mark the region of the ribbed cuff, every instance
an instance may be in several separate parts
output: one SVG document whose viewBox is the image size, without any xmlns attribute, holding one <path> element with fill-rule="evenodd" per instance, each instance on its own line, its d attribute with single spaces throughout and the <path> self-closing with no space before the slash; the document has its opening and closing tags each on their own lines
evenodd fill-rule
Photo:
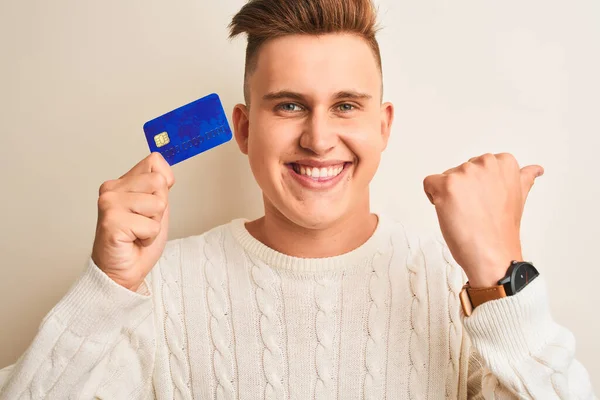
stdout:
<svg viewBox="0 0 600 400">
<path fill-rule="evenodd" d="M 117 284 L 96 266 L 90 258 L 87 269 L 69 291 L 43 320 L 54 319 L 74 333 L 82 336 L 101 335 L 119 329 L 129 322 L 137 321 L 152 312 L 152 301 L 150 292 L 144 283 L 135 293 Z"/>
<path fill-rule="evenodd" d="M 547 290 L 544 278 L 540 275 L 520 292 L 513 296 L 487 302 L 478 306 L 470 317 L 463 317 L 463 324 L 475 348 L 484 359 L 489 360 L 500 357 L 510 362 L 517 362 L 529 356 L 545 345 L 554 335 L 558 326 L 552 319 L 547 298 Z"/>
</svg>

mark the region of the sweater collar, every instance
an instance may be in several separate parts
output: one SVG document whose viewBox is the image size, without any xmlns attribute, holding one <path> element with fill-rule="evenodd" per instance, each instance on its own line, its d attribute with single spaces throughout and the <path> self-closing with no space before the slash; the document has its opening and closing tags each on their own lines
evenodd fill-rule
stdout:
<svg viewBox="0 0 600 400">
<path fill-rule="evenodd" d="M 267 246 L 252 236 L 245 227 L 245 223 L 250 221 L 244 218 L 235 219 L 230 223 L 231 230 L 234 237 L 251 257 L 275 268 L 297 272 L 310 272 L 343 271 L 350 268 L 368 264 L 377 254 L 381 254 L 389 238 L 389 223 L 388 218 L 376 212 L 378 223 L 374 232 L 368 240 L 358 247 L 351 251 L 337 256 L 318 258 L 303 258 L 290 256 L 279 252 Z"/>
</svg>

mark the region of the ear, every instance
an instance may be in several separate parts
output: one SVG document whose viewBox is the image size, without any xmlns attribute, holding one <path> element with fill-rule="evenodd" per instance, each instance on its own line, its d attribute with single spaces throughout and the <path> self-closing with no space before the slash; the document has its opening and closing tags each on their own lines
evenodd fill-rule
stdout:
<svg viewBox="0 0 600 400">
<path fill-rule="evenodd" d="M 394 117 L 394 107 L 392 103 L 388 102 L 381 105 L 381 129 L 382 141 L 383 145 L 382 152 L 387 148 L 389 137 L 391 133 L 391 129 Z"/>
<path fill-rule="evenodd" d="M 234 107 L 233 114 L 233 119 L 234 133 L 237 144 L 243 154 L 247 155 L 248 153 L 249 120 L 249 116 L 248 115 L 249 111 L 247 106 L 243 104 L 238 104 Z"/>
</svg>

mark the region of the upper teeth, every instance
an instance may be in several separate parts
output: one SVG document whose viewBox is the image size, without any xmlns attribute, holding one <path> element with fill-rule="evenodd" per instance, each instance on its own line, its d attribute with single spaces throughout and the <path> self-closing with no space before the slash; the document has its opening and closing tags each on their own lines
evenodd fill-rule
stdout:
<svg viewBox="0 0 600 400">
<path fill-rule="evenodd" d="M 294 171 L 300 174 L 308 176 L 314 179 L 317 179 L 323 177 L 334 177 L 340 174 L 344 167 L 343 165 L 320 168 L 304 166 L 297 164 L 293 164 Z"/>
</svg>

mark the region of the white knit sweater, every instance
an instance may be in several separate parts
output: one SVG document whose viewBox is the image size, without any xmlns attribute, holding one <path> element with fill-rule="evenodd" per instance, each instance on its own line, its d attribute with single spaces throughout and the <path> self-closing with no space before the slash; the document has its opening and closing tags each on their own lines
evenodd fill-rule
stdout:
<svg viewBox="0 0 600 400">
<path fill-rule="evenodd" d="M 161 258 L 137 294 L 118 286 L 91 262 L 80 279 L 44 319 L 33 343 L 15 365 L 4 370 L 0 377 L 0 399 L 90 399 L 310 399 L 497 399 L 520 398 L 551 399 L 595 399 L 586 370 L 574 358 L 575 342 L 572 333 L 555 323 L 550 315 L 543 274 L 515 296 L 482 304 L 469 319 L 463 316 L 458 297 L 464 278 L 438 233 L 427 240 L 409 234 L 402 225 L 382 215 L 375 233 L 364 245 L 344 255 L 320 259 L 298 259 L 274 251 L 250 236 L 242 218 L 214 229 L 205 234 L 169 242 Z"/>
</svg>

